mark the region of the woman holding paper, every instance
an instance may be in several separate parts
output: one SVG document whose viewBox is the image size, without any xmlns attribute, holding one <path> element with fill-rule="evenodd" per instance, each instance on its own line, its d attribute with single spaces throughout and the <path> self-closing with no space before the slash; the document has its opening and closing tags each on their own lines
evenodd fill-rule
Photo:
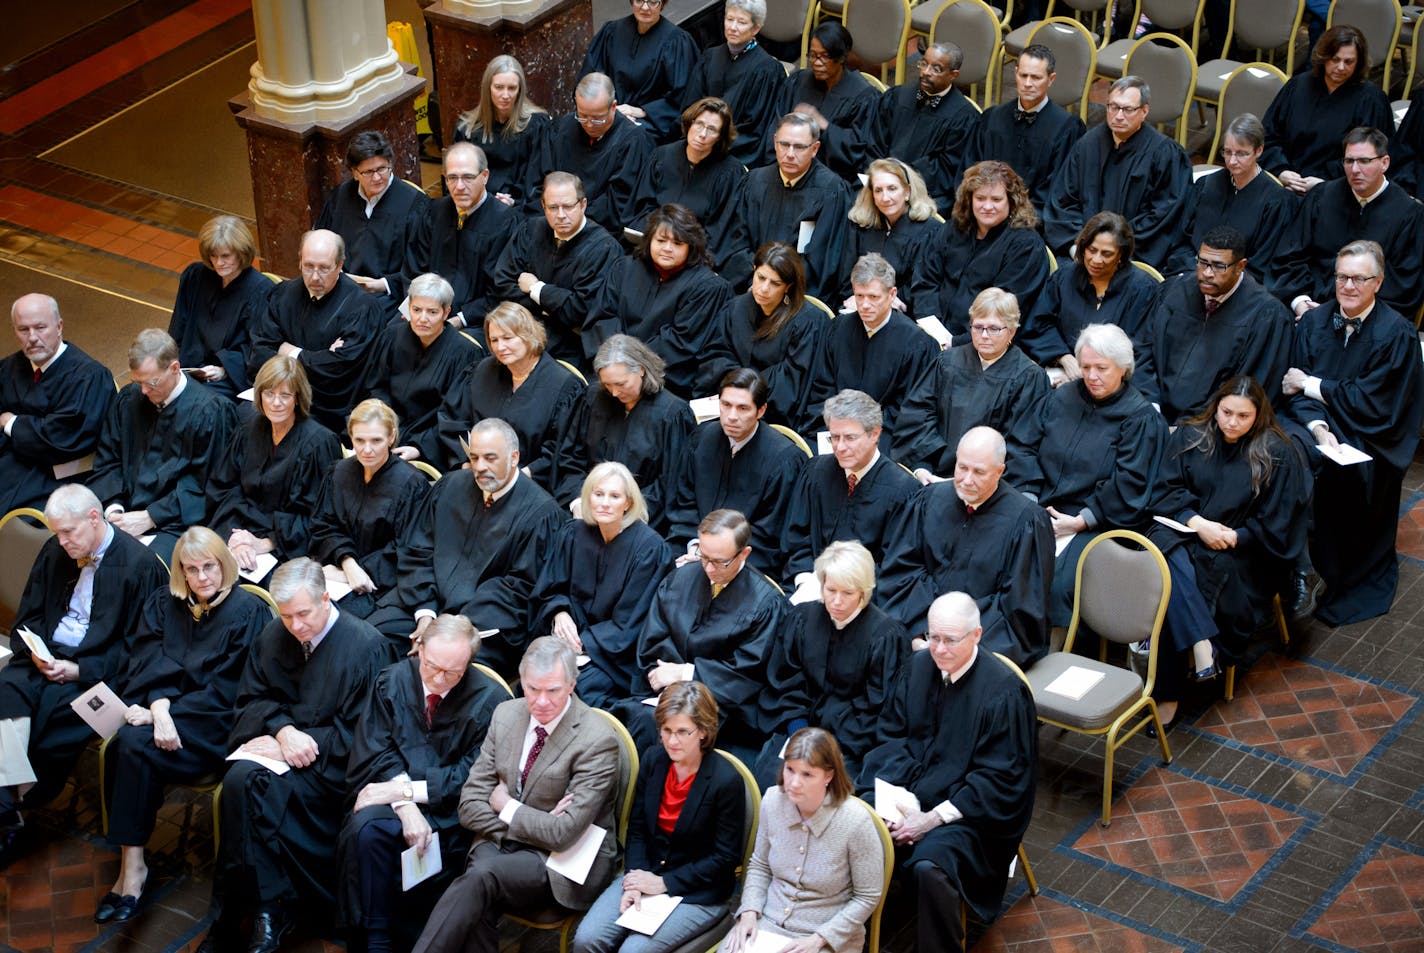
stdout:
<svg viewBox="0 0 1424 953">
<path fill-rule="evenodd" d="M 781 944 L 756 947 L 793 953 L 817 953 L 828 948 L 835 953 L 859 953 L 865 941 L 865 922 L 873 912 L 885 887 L 882 848 L 873 817 L 863 804 L 853 803 L 853 787 L 834 736 L 820 728 L 805 728 L 793 735 L 786 746 L 781 785 L 768 790 L 762 802 L 761 819 L 736 921 L 721 947 L 728 953 L 751 950 L 762 930 L 787 937 Z"/>
<path fill-rule="evenodd" d="M 121 847 L 121 865 L 111 891 L 101 901 L 94 916 L 97 923 L 128 921 L 138 913 L 148 872 L 143 853 L 168 783 L 191 783 L 223 767 L 239 679 L 247 660 L 249 643 L 272 618 L 267 606 L 257 597 L 237 587 L 238 565 L 222 538 L 206 527 L 192 527 L 182 534 L 174 549 L 168 589 L 155 591 L 147 601 L 134 640 L 124 697 L 130 702 L 123 726 L 108 744 L 105 760 L 109 811 L 109 840 Z"/>
<path fill-rule="evenodd" d="M 697 681 L 675 683 L 662 692 L 654 714 L 662 745 L 645 753 L 638 775 L 626 850 L 627 871 L 601 894 L 581 921 L 573 942 L 574 953 L 659 953 L 674 949 L 712 928 L 727 912 L 736 883 L 736 869 L 745 839 L 744 783 L 730 761 L 712 752 L 718 728 L 718 709 L 710 691 Z M 681 898 L 649 936 L 617 923 L 624 914 L 647 913 L 653 928 L 657 911 L 675 898 Z"/>
</svg>

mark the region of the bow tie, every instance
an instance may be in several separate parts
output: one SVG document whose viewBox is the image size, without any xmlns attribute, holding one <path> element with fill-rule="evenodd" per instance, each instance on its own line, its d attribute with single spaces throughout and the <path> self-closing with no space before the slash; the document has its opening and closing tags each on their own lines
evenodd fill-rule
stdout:
<svg viewBox="0 0 1424 953">
<path fill-rule="evenodd" d="M 1014 116 L 1015 122 L 1021 122 L 1030 126 L 1035 122 L 1039 115 L 1039 111 L 1027 111 L 1017 106 L 1014 108 Z"/>
<path fill-rule="evenodd" d="M 1337 311 L 1332 317 L 1331 321 L 1333 330 L 1342 331 L 1347 329 L 1353 333 L 1358 331 L 1363 318 L 1346 318 Z"/>
<path fill-rule="evenodd" d="M 92 565 L 97 569 L 102 557 L 96 554 L 93 555 L 81 557 L 76 560 L 78 566 L 81 570 Z"/>
<path fill-rule="evenodd" d="M 928 94 L 921 88 L 917 88 L 916 92 L 915 99 L 917 105 L 924 105 L 930 109 L 937 109 L 943 99 L 945 94 L 941 94 L 932 96 Z"/>
</svg>

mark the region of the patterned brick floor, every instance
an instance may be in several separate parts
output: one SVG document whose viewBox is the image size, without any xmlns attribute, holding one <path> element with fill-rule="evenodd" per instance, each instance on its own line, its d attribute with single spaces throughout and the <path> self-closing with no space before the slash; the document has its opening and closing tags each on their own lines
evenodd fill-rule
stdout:
<svg viewBox="0 0 1424 953">
<path fill-rule="evenodd" d="M 1340 947 L 1375 953 L 1402 953 L 1424 949 L 1424 856 L 1386 844 L 1361 868 L 1309 930 L 1308 934 Z"/>
</svg>

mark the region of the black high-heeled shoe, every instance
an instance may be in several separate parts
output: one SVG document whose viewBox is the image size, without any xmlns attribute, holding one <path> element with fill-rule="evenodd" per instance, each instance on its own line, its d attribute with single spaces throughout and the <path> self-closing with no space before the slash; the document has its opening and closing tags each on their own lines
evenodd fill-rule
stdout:
<svg viewBox="0 0 1424 953">
<path fill-rule="evenodd" d="M 1218 650 L 1216 645 L 1212 642 L 1212 659 L 1211 663 L 1207 668 L 1194 671 L 1191 676 L 1194 682 L 1204 682 L 1216 679 L 1221 673 L 1221 668 L 1218 661 Z"/>
</svg>

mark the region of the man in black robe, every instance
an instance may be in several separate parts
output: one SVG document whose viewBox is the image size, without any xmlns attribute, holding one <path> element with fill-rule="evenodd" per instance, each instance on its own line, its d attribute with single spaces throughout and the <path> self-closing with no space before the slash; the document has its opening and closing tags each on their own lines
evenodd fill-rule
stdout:
<svg viewBox="0 0 1424 953">
<path fill-rule="evenodd" d="M 423 505 L 423 512 L 407 543 L 397 551 L 397 586 L 383 597 L 369 620 L 404 653 L 438 614 L 448 612 L 463 615 L 482 630 L 496 630 L 482 641 L 481 657 L 497 671 L 511 672 L 527 640 L 531 611 L 530 597 L 554 533 L 569 516 L 547 493 L 519 471 L 518 437 L 509 425 L 495 417 L 477 422 L 468 440 L 470 468 L 453 471 L 434 484 Z"/>
<path fill-rule="evenodd" d="M 339 895 L 342 922 L 364 938 L 367 953 L 386 953 L 395 948 L 408 949 L 435 900 L 459 870 L 472 837 L 456 816 L 460 791 L 480 750 L 495 707 L 510 697 L 506 688 L 470 665 L 479 641 L 472 624 L 461 616 L 441 615 L 430 626 L 416 646 L 416 656 L 402 659 L 382 671 L 376 678 L 368 705 L 355 727 L 347 773 L 347 792 L 355 802 L 343 825 L 338 850 L 343 887 Z M 441 853 L 442 872 L 402 895 L 400 853 L 412 846 Z"/>
<path fill-rule="evenodd" d="M 846 389 L 826 401 L 823 413 L 833 454 L 819 456 L 808 466 L 791 494 L 781 550 L 786 559 L 785 576 L 796 587 L 791 601 L 798 603 L 819 599 L 821 590 L 814 574 L 814 561 L 831 541 L 858 539 L 871 553 L 878 565 L 883 565 L 892 527 L 918 488 L 917 480 L 878 449 L 883 418 L 878 404 L 864 392 Z"/>
<path fill-rule="evenodd" d="M 167 561 L 179 535 L 189 526 L 202 523 L 206 512 L 205 492 L 209 476 L 227 449 L 228 439 L 238 428 L 234 404 L 181 372 L 176 344 L 166 332 L 154 328 L 141 331 L 128 351 L 131 383 L 123 387 L 104 421 L 88 486 L 105 505 L 104 518 L 135 538 L 156 533 L 152 550 Z"/>
<path fill-rule="evenodd" d="M 630 213 L 635 185 L 655 145 L 649 131 L 626 117 L 618 110 L 612 80 L 604 73 L 590 73 L 580 80 L 575 91 L 576 113 L 557 117 L 543 143 L 543 151 L 533 172 L 532 181 L 542 182 L 548 173 L 559 171 L 577 175 L 588 194 L 587 214 L 597 223 L 615 231 Z M 541 189 L 536 189 L 529 198 L 525 211 L 535 215 L 541 211 Z"/>
<path fill-rule="evenodd" d="M 633 700 L 619 706 L 640 753 L 657 744 L 658 736 L 652 708 L 640 700 L 660 694 L 668 685 L 681 681 L 700 681 L 712 692 L 723 718 L 717 745 L 752 764 L 775 725 L 767 722 L 760 704 L 773 645 L 789 618 L 790 605 L 783 594 L 760 573 L 747 567 L 752 529 L 744 516 L 735 510 L 721 509 L 709 513 L 698 526 L 698 561 L 676 568 L 659 586 L 638 642 L 637 669 L 631 687 Z"/>
<path fill-rule="evenodd" d="M 164 567 L 140 542 L 103 521 L 98 498 L 84 486 L 70 485 L 56 489 L 44 507 L 47 520 L 55 535 L 45 543 L 31 570 L 10 636 L 14 656 L 0 674 L 0 869 L 9 863 L 20 849 L 21 805 L 41 805 L 58 793 L 76 759 L 95 735 L 69 703 L 101 681 L 121 695 L 132 637 L 148 596 L 168 580 Z M 50 661 L 26 650 L 17 632 L 30 630 L 47 647 Z"/>
<path fill-rule="evenodd" d="M 1350 445 L 1374 458 L 1351 466 L 1328 460 L 1319 466 L 1314 497 L 1314 526 L 1309 548 L 1312 560 L 1326 587 L 1315 615 L 1332 626 L 1364 620 L 1390 611 L 1398 580 L 1396 539 L 1402 479 L 1414 456 L 1424 412 L 1424 373 L 1421 369 L 1419 341 L 1414 326 L 1377 296 L 1388 279 L 1384 254 L 1376 242 L 1354 241 L 1341 248 L 1334 264 L 1336 299 L 1305 313 L 1296 327 L 1289 368 L 1283 380 L 1287 417 L 1308 430 L 1319 446 Z"/>
<path fill-rule="evenodd" d="M 1048 514 L 1003 479 L 1006 449 L 1003 437 L 989 427 L 976 427 L 958 441 L 953 481 L 938 480 L 919 490 L 890 535 L 876 591 L 880 605 L 918 637 L 928 630 L 927 612 L 937 596 L 956 588 L 974 598 L 981 614 L 986 650 L 1002 653 L 1022 666 L 1029 666 L 1049 649 L 1048 602 L 1054 562 L 1054 540 Z"/>
<path fill-rule="evenodd" d="M 0 475 L 0 514 L 21 507 L 39 507 L 62 479 L 76 474 L 84 458 L 96 450 L 102 425 L 115 398 L 114 382 L 107 369 L 74 345 L 62 340 L 63 328 L 57 302 L 46 294 L 28 294 L 14 301 L 11 322 L 21 349 L 0 361 Z"/>
<path fill-rule="evenodd" d="M 587 202 L 582 181 L 575 175 L 556 171 L 545 178 L 541 192 L 544 217 L 526 219 L 516 230 L 512 240 L 502 253 L 494 273 L 495 294 L 499 299 L 520 304 L 543 322 L 548 336 L 547 350 L 556 357 L 578 364 L 585 358 L 578 334 L 588 312 L 592 309 L 609 267 L 621 256 L 620 244 L 599 223 L 586 217 Z"/>
<path fill-rule="evenodd" d="M 1056 175 L 1067 163 L 1070 153 L 1086 130 L 1081 118 L 1050 99 L 1048 93 L 1056 78 L 1056 57 L 1046 45 L 1033 44 L 1020 53 L 1015 67 L 1016 99 L 989 108 L 979 117 L 969 165 L 986 160 L 998 160 L 1009 164 L 1022 177 L 1036 209 L 1046 208 Z"/>
<path fill-rule="evenodd" d="M 344 242 L 335 232 L 317 229 L 304 234 L 300 250 L 300 278 L 281 282 L 270 296 L 267 313 L 254 324 L 248 370 L 253 379 L 264 363 L 278 353 L 293 357 L 302 364 L 312 388 L 311 416 L 334 432 L 344 432 L 347 414 L 358 400 L 371 348 L 385 323 L 377 300 L 343 271 L 345 257 Z"/>
<path fill-rule="evenodd" d="M 1151 92 L 1141 78 L 1127 75 L 1112 84 L 1107 107 L 1107 123 L 1087 131 L 1076 143 L 1054 181 L 1051 196 L 1043 210 L 1044 232 L 1049 248 L 1064 258 L 1087 220 L 1100 211 L 1114 211 L 1124 216 L 1132 227 L 1138 259 L 1159 269 L 1165 268 L 1176 243 L 1192 197 L 1191 162 L 1183 147 L 1147 124 Z"/>
<path fill-rule="evenodd" d="M 331 604 L 320 563 L 302 556 L 275 569 L 270 590 L 280 613 L 254 640 L 237 694 L 237 720 L 228 742 L 239 754 L 284 763 L 289 769 L 282 773 L 250 758 L 235 760 L 224 776 L 221 809 L 222 844 L 213 879 L 214 923 L 198 951 L 210 953 L 234 949 L 242 916 L 255 904 L 256 908 L 248 950 L 275 953 L 294 925 L 300 903 L 330 905 L 336 885 L 336 842 L 345 814 L 347 769 L 354 729 L 378 674 L 392 659 L 389 644 L 368 624 Z"/>
<path fill-rule="evenodd" d="M 961 902 L 983 923 L 993 922 L 1002 907 L 1010 865 L 1032 817 L 1038 771 L 1036 710 L 1028 686 L 980 642 L 979 614 L 971 597 L 956 591 L 938 598 L 929 611 L 929 650 L 914 653 L 880 725 L 880 744 L 866 756 L 856 787 L 868 795 L 878 778 L 907 789 L 919 800 L 920 810 L 907 804 L 889 826 L 898 857 L 914 876 L 918 916 L 916 949 L 928 953 L 964 950 Z"/>
<path fill-rule="evenodd" d="M 345 273 L 375 299 L 386 316 L 394 316 L 405 294 L 405 269 L 409 246 L 427 213 L 429 198 L 421 188 L 398 177 L 394 170 L 394 153 L 385 135 L 378 131 L 368 130 L 355 134 L 347 148 L 346 162 L 352 178 L 332 188 L 314 227 L 338 233 L 345 243 Z"/>
<path fill-rule="evenodd" d="M 715 97 L 725 101 L 731 109 L 738 135 L 730 154 L 744 165 L 756 163 L 765 131 L 774 123 L 777 91 L 785 76 L 782 64 L 758 44 L 756 37 L 765 16 L 765 3 L 759 3 L 760 11 L 751 11 L 743 7 L 726 7 L 723 23 L 725 42 L 705 50 L 689 81 L 683 102 L 684 108 L 705 97 Z"/>
<path fill-rule="evenodd" d="M 854 198 L 849 185 L 822 164 L 814 161 L 820 146 L 820 126 L 810 117 L 793 112 L 782 117 L 774 132 L 775 163 L 751 171 L 742 183 L 735 202 L 731 246 L 735 249 L 727 262 L 719 263 L 723 275 L 735 287 L 743 287 L 751 279 L 754 252 L 768 241 L 782 241 L 799 250 L 807 270 L 806 292 L 824 300 L 833 300 L 841 282 L 840 267 L 848 227 L 846 217 Z"/>
<path fill-rule="evenodd" d="M 719 387 L 719 420 L 704 423 L 692 439 L 692 447 L 668 511 L 670 543 L 676 551 L 686 546 L 687 561 L 696 556 L 697 527 L 703 516 L 717 509 L 734 509 L 744 514 L 752 526 L 750 562 L 753 568 L 774 578 L 782 571 L 781 537 L 791 492 L 800 481 L 807 464 L 805 454 L 785 436 L 762 422 L 770 392 L 764 379 L 752 369 L 738 368 L 725 373 Z"/>
<path fill-rule="evenodd" d="M 1390 166 L 1387 137 L 1377 129 L 1361 127 L 1351 130 L 1343 142 L 1345 177 L 1323 183 L 1308 192 L 1292 227 L 1280 243 L 1277 261 L 1269 279 L 1274 293 L 1288 303 L 1297 318 L 1332 297 L 1335 254 L 1341 246 L 1359 240 L 1375 241 L 1384 250 L 1386 270 L 1382 282 L 1375 290 L 1381 301 L 1411 319 L 1424 300 L 1424 208 L 1385 176 Z"/>
<path fill-rule="evenodd" d="M 856 176 L 866 166 L 857 147 L 858 133 L 880 96 L 862 74 L 845 64 L 853 44 L 852 36 L 839 20 L 827 19 L 816 27 L 810 38 L 807 55 L 808 67 L 793 72 L 782 82 L 776 111 L 778 115 L 797 112 L 810 117 L 819 126 L 821 147 L 816 158 L 849 183 L 858 186 Z M 769 130 L 765 137 L 759 165 L 774 161 L 774 131 Z"/>
<path fill-rule="evenodd" d="M 1231 225 L 1218 225 L 1209 231 L 1197 252 L 1195 274 L 1183 274 L 1166 280 L 1147 318 L 1148 343 L 1132 380 L 1147 398 L 1158 405 L 1165 419 L 1174 426 L 1204 409 L 1222 382 L 1238 375 L 1249 375 L 1263 385 L 1274 404 L 1280 393 L 1280 379 L 1288 364 L 1293 322 L 1286 308 L 1247 272 L 1245 238 Z"/>
<path fill-rule="evenodd" d="M 501 253 L 509 244 L 519 224 L 515 211 L 487 192 L 489 173 L 487 158 L 482 148 L 462 141 L 449 147 L 443 159 L 443 176 L 449 195 L 431 202 L 408 247 L 404 276 L 407 281 L 423 273 L 436 273 L 450 282 L 455 292 L 450 321 L 456 328 L 469 328 L 477 339 L 483 342 L 483 318 L 499 302 L 494 292 L 494 269 Z"/>
</svg>

